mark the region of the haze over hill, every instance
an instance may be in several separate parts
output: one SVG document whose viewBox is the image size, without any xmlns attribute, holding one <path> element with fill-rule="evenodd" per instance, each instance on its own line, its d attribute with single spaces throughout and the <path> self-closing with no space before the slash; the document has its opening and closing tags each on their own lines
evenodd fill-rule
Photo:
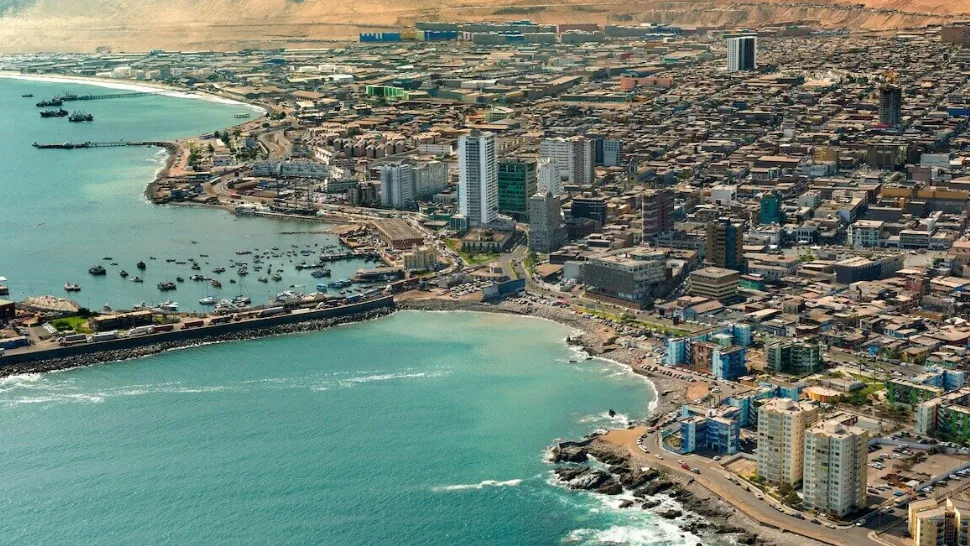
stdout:
<svg viewBox="0 0 970 546">
<path fill-rule="evenodd" d="M 725 27 L 801 22 L 823 26 L 868 29 L 893 29 L 945 22 L 970 11 L 970 0 L 947 2 L 939 0 L 866 0 L 866 9 L 854 2 L 748 2 L 726 0 L 666 1 L 617 1 L 481 0 L 371 0 L 344 2 L 329 0 L 0 0 L 0 52 L 58 51 L 94 51 L 97 47 L 118 51 L 144 51 L 157 48 L 191 50 L 232 50 L 244 47 L 311 47 L 342 40 L 353 40 L 358 32 L 396 29 L 419 20 L 504 20 L 526 18 L 543 23 L 588 22 L 630 24 L 641 22 L 667 22 Z"/>
</svg>

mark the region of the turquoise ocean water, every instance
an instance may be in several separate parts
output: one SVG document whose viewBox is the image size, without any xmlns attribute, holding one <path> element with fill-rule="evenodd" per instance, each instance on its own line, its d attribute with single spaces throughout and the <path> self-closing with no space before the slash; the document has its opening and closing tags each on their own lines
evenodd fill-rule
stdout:
<svg viewBox="0 0 970 546">
<path fill-rule="evenodd" d="M 16 544 L 389 544 L 466 545 L 629 544 L 687 546 L 699 541 L 646 511 L 615 509 L 620 499 L 563 490 L 554 483 L 544 457 L 552 442 L 645 416 L 654 392 L 624 368 L 602 360 L 568 362 L 574 353 L 562 343 L 569 329 L 542 320 L 481 314 L 403 312 L 379 320 L 312 333 L 190 348 L 139 360 L 48 374 L 0 378 L 0 542 Z M 34 107 L 19 95 L 33 91 L 36 100 L 62 90 L 91 91 L 82 86 L 0 80 L 0 118 L 11 120 L 0 137 L 0 275 L 9 276 L 14 298 L 27 293 L 56 293 L 65 280 L 79 279 L 94 305 L 152 300 L 152 287 L 131 287 L 110 275 L 99 283 L 86 278 L 86 269 L 106 254 L 126 263 L 154 253 L 161 260 L 149 264 L 148 279 L 165 274 L 162 257 L 200 253 L 230 258 L 236 249 L 322 242 L 325 235 L 280 235 L 280 231 L 305 230 L 307 225 L 237 219 L 218 211 L 151 206 L 140 193 L 159 163 L 154 151 L 134 149 L 40 153 L 26 145 L 35 140 L 80 139 L 60 135 L 67 123 L 39 124 Z M 68 131 L 99 131 L 83 139 L 173 137 L 227 126 L 238 107 L 158 97 L 91 103 L 97 123 Z M 612 408 L 622 415 L 612 419 L 605 413 Z"/>
<path fill-rule="evenodd" d="M 166 259 L 198 258 L 203 269 L 199 273 L 212 276 L 216 266 L 229 267 L 229 259 L 240 258 L 235 251 L 337 243 L 336 237 L 311 233 L 324 229 L 326 225 L 239 217 L 223 211 L 149 204 L 142 192 L 163 164 L 164 152 L 154 148 L 114 148 L 71 150 L 37 150 L 30 145 L 34 142 L 133 141 L 181 138 L 230 127 L 239 121 L 233 114 L 253 111 L 245 106 L 159 96 L 65 103 L 65 110 L 82 109 L 95 115 L 94 123 L 70 123 L 64 118 L 40 118 L 34 103 L 60 93 L 94 94 L 115 92 L 109 89 L 82 85 L 0 79 L 0 275 L 7 277 L 12 299 L 44 294 L 66 296 L 64 282 L 79 282 L 83 291 L 69 296 L 83 306 L 99 310 L 106 302 L 116 308 L 129 308 L 141 302 L 158 303 L 170 298 L 178 301 L 182 310 L 199 309 L 198 300 L 205 295 L 230 298 L 241 293 L 251 297 L 254 303 L 263 303 L 294 284 L 307 293 L 315 290 L 316 281 L 308 271 L 298 272 L 288 260 L 268 260 L 284 270 L 282 282 L 257 283 L 255 279 L 266 272 L 253 272 L 239 284 L 231 286 L 227 279 L 236 278 L 231 269 L 221 275 L 223 289 L 206 291 L 205 283 L 192 283 L 190 265 L 169 264 Z M 357 259 L 333 263 L 333 279 L 348 278 L 364 264 Z M 156 286 L 159 281 L 174 281 L 179 274 L 186 280 L 175 292 L 161 293 Z M 99 263 L 108 268 L 106 277 L 89 276 L 88 269 Z M 121 269 L 146 279 L 142 285 L 119 277 Z M 149 268 L 141 273 L 134 265 L 143 259 Z M 111 266 L 103 257 L 112 257 L 118 266 Z"/>
</svg>

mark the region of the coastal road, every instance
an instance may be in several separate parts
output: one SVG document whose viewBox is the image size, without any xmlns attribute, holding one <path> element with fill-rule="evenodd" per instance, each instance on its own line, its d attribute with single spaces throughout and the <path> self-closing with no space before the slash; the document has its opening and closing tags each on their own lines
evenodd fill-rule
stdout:
<svg viewBox="0 0 970 546">
<path fill-rule="evenodd" d="M 728 471 L 711 459 L 695 455 L 680 455 L 664 450 L 660 445 L 660 433 L 649 433 L 644 445 L 650 453 L 644 453 L 636 444 L 636 435 L 630 435 L 622 444 L 633 456 L 635 461 L 645 466 L 662 467 L 673 474 L 692 479 L 763 525 L 784 530 L 835 546 L 855 546 L 875 543 L 869 537 L 869 532 L 873 529 L 853 526 L 831 529 L 819 524 L 811 523 L 810 519 L 800 519 L 774 508 L 764 499 L 765 495 L 755 489 L 747 491 L 743 480 L 739 486 L 727 478 Z M 681 468 L 676 460 L 683 460 L 691 466 L 700 469 L 700 474 L 696 475 Z M 661 454 L 665 459 L 658 459 L 655 454 Z"/>
</svg>

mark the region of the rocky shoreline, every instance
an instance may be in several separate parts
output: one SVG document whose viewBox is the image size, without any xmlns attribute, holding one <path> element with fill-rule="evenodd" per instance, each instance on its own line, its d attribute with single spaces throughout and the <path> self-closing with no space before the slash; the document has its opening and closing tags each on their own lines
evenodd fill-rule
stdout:
<svg viewBox="0 0 970 546">
<path fill-rule="evenodd" d="M 626 493 L 632 495 L 633 500 L 624 500 L 618 507 L 633 510 L 651 510 L 659 517 L 677 524 L 684 533 L 696 536 L 726 538 L 734 543 L 746 545 L 788 544 L 801 546 L 817 544 L 813 541 L 772 529 L 761 528 L 741 514 L 732 506 L 706 490 L 691 479 L 684 479 L 658 469 L 638 466 L 629 455 L 593 436 L 581 442 L 565 442 L 553 448 L 552 461 L 557 465 L 554 472 L 560 482 L 567 488 L 614 496 Z M 606 469 L 593 467 L 590 463 L 594 460 L 604 465 Z M 679 507 L 663 507 L 673 500 Z"/>
<path fill-rule="evenodd" d="M 170 341 L 128 349 L 96 352 L 67 358 L 54 359 L 37 362 L 8 365 L 0 368 L 0 377 L 29 373 L 40 373 L 64 370 L 112 362 L 120 362 L 153 355 L 162 352 L 205 344 L 254 339 L 303 332 L 317 331 L 335 326 L 379 318 L 393 313 L 394 309 L 382 308 L 340 317 L 266 327 L 255 327 L 249 330 L 217 335 L 201 340 Z"/>
</svg>

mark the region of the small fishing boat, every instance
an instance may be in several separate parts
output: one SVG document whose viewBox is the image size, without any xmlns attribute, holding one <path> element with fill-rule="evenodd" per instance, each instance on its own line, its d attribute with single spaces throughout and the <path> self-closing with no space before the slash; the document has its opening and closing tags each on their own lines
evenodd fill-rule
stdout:
<svg viewBox="0 0 970 546">
<path fill-rule="evenodd" d="M 106 270 L 103 266 L 99 265 L 89 268 L 88 272 L 93 275 L 99 276 L 104 275 L 106 274 Z"/>
<path fill-rule="evenodd" d="M 129 274 L 127 271 L 123 270 L 122 269 L 119 273 L 119 275 L 123 278 L 125 278 L 129 276 Z"/>
<path fill-rule="evenodd" d="M 76 283 L 71 283 L 69 282 L 64 284 L 64 290 L 68 292 L 77 292 L 81 290 L 80 284 Z"/>
<path fill-rule="evenodd" d="M 132 278 L 131 281 L 137 283 L 143 283 L 144 281 L 141 277 L 137 276 L 136 276 Z"/>
<path fill-rule="evenodd" d="M 211 296 L 207 296 L 200 299 L 199 302 L 200 305 L 214 305 L 216 302 L 216 298 L 215 298 Z"/>
<path fill-rule="evenodd" d="M 211 281 L 211 285 L 215 288 L 220 288 L 222 287 L 222 283 L 218 280 L 214 279 Z"/>
<path fill-rule="evenodd" d="M 146 265 L 144 261 L 139 261 L 136 265 L 136 266 L 139 270 L 143 270 L 146 269 Z"/>
</svg>

